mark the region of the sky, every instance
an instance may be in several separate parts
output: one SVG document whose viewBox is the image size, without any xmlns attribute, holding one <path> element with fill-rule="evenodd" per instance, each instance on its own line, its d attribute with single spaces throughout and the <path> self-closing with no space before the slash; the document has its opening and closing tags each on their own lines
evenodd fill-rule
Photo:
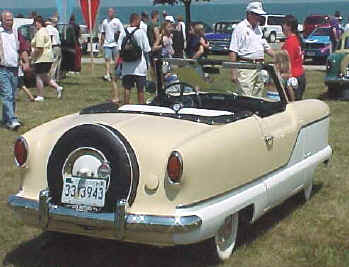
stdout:
<svg viewBox="0 0 349 267">
<path fill-rule="evenodd" d="M 55 7 L 56 0 L 44 0 L 46 1 L 40 0 L 0 0 L 1 4 L 0 3 L 0 8 L 33 8 L 38 7 L 42 8 Z M 132 5 L 141 6 L 151 5 L 153 0 L 133 0 L 129 1 L 123 0 L 101 0 L 101 6 L 128 6 Z M 248 2 L 248 0 L 213 0 L 213 2 L 218 4 L 237 3 L 241 3 Z M 292 0 L 294 2 L 309 2 L 307 3 L 315 2 L 313 3 L 320 2 L 328 2 L 329 4 L 334 0 Z M 286 2 L 291 0 L 264 0 L 264 3 L 269 3 Z M 347 0 L 335 0 L 338 1 L 349 1 Z"/>
</svg>

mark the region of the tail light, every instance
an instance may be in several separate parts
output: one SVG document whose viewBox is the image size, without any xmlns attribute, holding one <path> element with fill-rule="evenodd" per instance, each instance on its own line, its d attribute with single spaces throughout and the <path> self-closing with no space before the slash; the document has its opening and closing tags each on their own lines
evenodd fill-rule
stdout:
<svg viewBox="0 0 349 267">
<path fill-rule="evenodd" d="M 20 167 L 24 167 L 27 160 L 28 154 L 28 146 L 26 140 L 22 137 L 18 137 L 20 138 L 17 138 L 14 148 L 14 152 L 16 165 Z"/>
<path fill-rule="evenodd" d="M 172 152 L 169 158 L 167 166 L 167 171 L 170 182 L 176 184 L 180 183 L 181 181 L 183 170 L 183 161 L 181 156 L 178 152 L 174 151 L 175 152 Z"/>
</svg>

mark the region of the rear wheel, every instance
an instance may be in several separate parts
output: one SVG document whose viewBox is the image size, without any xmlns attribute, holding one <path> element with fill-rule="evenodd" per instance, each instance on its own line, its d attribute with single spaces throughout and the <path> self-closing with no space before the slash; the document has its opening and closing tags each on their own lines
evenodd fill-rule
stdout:
<svg viewBox="0 0 349 267">
<path fill-rule="evenodd" d="M 340 89 L 339 91 L 338 87 L 332 86 L 328 86 L 328 91 L 327 93 L 328 97 L 333 99 L 338 98 L 339 94 Z"/>
<path fill-rule="evenodd" d="M 214 249 L 219 260 L 224 261 L 228 260 L 230 257 L 236 244 L 238 228 L 239 221 L 239 217 L 238 212 L 234 214 L 229 216 L 225 219 L 224 223 L 219 229 L 214 237 L 210 240 L 209 240 L 211 248 Z"/>
<path fill-rule="evenodd" d="M 270 43 L 275 43 L 276 41 L 276 34 L 273 32 L 271 32 L 269 36 L 269 38 L 268 38 Z"/>
</svg>

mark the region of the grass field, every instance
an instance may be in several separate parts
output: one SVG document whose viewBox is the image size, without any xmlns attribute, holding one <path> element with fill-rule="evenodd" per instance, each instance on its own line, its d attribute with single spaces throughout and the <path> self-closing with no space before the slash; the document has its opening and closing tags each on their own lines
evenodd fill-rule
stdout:
<svg viewBox="0 0 349 267">
<path fill-rule="evenodd" d="M 17 192 L 19 171 L 14 165 L 13 154 L 13 145 L 17 136 L 38 125 L 58 117 L 78 111 L 84 107 L 106 101 L 110 96 L 110 84 L 101 80 L 103 70 L 102 66 L 96 66 L 94 72 L 85 64 L 82 74 L 64 80 L 64 99 L 57 100 L 54 90 L 47 88 L 46 95 L 47 101 L 40 103 L 28 102 L 22 91 L 19 95 L 17 112 L 24 125 L 16 133 L 0 128 L 0 226 L 0 265 L 21 267 L 86 266 L 209 266 L 257 266 L 261 267 L 280 266 L 349 267 L 349 119 L 348 114 L 349 102 L 331 101 L 326 99 L 326 89 L 323 82 L 325 73 L 317 71 L 307 72 L 307 90 L 304 98 L 323 98 L 329 105 L 331 110 L 330 143 L 334 151 L 333 159 L 328 167 L 320 166 L 315 173 L 313 194 L 309 202 L 304 203 L 298 195 L 294 197 L 264 216 L 254 224 L 244 226 L 240 229 L 238 246 L 230 260 L 224 264 L 216 262 L 207 248 L 203 244 L 168 248 L 156 248 L 149 246 L 119 243 L 115 241 L 94 239 L 69 235 L 46 233 L 23 225 L 7 206 L 7 195 Z"/>
</svg>

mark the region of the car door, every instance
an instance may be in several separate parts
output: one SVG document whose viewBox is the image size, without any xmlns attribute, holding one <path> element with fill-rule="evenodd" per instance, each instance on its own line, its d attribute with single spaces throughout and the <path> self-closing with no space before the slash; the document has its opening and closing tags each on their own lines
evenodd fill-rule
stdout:
<svg viewBox="0 0 349 267">
<path fill-rule="evenodd" d="M 294 190 L 304 183 L 304 172 L 290 173 L 284 170 L 290 167 L 289 162 L 294 151 L 294 148 L 297 140 L 298 130 L 298 126 L 297 121 L 290 110 L 286 109 L 287 110 L 262 118 L 258 118 L 265 143 L 265 157 L 268 157 L 270 172 L 265 180 L 265 184 L 268 196 L 268 207 L 270 208 L 278 204 L 291 195 Z"/>
</svg>

